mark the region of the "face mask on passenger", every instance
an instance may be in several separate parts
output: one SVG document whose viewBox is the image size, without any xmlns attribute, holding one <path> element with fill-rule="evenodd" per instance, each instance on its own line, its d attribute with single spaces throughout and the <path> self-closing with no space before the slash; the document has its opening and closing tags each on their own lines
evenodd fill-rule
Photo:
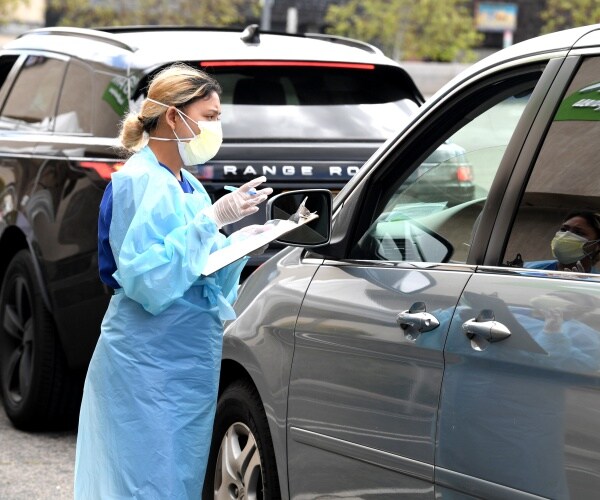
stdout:
<svg viewBox="0 0 600 500">
<path fill-rule="evenodd" d="M 585 248 L 586 244 L 593 242 L 597 240 L 589 240 L 584 237 L 580 236 L 569 231 L 558 231 L 552 241 L 551 246 L 552 252 L 556 259 L 562 264 L 571 264 L 576 262 L 597 251 L 586 252 Z"/>
<path fill-rule="evenodd" d="M 179 153 L 183 163 L 186 167 L 205 163 L 214 157 L 217 153 L 222 143 L 223 135 L 220 121 L 199 121 L 195 122 L 200 130 L 200 134 L 196 135 L 185 118 L 195 121 L 176 107 L 176 110 L 192 134 L 192 138 L 181 138 L 174 132 L 177 139 L 152 138 L 158 140 L 177 140 Z M 148 98 L 149 101 L 168 107 L 168 106 L 152 99 Z"/>
</svg>

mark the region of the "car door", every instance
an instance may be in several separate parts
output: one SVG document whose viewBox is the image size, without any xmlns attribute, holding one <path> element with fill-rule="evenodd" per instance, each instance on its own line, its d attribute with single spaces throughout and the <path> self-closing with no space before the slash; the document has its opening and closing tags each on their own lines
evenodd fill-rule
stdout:
<svg viewBox="0 0 600 500">
<path fill-rule="evenodd" d="M 597 262 L 590 272 L 561 270 L 550 244 L 564 223 L 585 212 L 600 239 L 599 135 L 600 131 L 599 93 L 600 83 L 600 58 L 587 51 L 581 60 L 574 53 L 562 69 L 534 126 L 538 133 L 530 135 L 505 194 L 484 262 L 467 284 L 451 324 L 445 349 L 446 366 L 440 401 L 436 480 L 438 498 L 449 499 L 477 496 L 483 498 L 596 498 L 600 489 L 600 314 L 600 273 L 596 255 L 588 257 Z"/>
<path fill-rule="evenodd" d="M 313 277 L 300 311 L 295 332 L 295 348 L 289 388 L 288 423 L 288 457 L 291 498 L 313 498 L 330 495 L 377 498 L 434 498 L 434 459 L 438 404 L 444 368 L 443 348 L 455 305 L 476 267 L 468 262 L 472 235 L 496 173 L 512 167 L 513 153 L 519 149 L 541 99 L 560 63 L 549 64 L 541 83 L 536 87 L 547 62 L 537 62 L 521 67 L 514 67 L 472 83 L 434 110 L 386 152 L 348 197 L 334 222 L 334 232 L 343 226 L 347 245 L 343 258 L 325 260 Z M 452 186 L 451 179 L 466 181 Z"/>
</svg>

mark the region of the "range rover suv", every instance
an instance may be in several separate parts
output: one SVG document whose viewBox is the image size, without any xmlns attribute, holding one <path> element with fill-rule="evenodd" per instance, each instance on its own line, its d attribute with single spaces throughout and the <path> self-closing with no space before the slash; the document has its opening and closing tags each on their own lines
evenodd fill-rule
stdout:
<svg viewBox="0 0 600 500">
<path fill-rule="evenodd" d="M 68 28 L 44 28 L 30 31 L 4 46 L 0 56 L 0 383 L 5 408 L 14 425 L 24 429 L 71 427 L 77 414 L 83 376 L 94 347 L 111 291 L 100 283 L 97 268 L 97 221 L 99 201 L 110 176 L 123 162 L 116 140 L 119 122 L 127 111 L 141 104 L 149 79 L 159 70 L 178 60 L 213 73 L 222 86 L 222 117 L 225 140 L 218 157 L 194 170 L 214 199 L 223 194 L 225 184 L 239 185 L 253 176 L 264 174 L 275 191 L 315 187 L 339 190 L 386 139 L 405 124 L 424 99 L 407 73 L 373 46 L 352 40 L 321 35 L 290 35 L 259 32 L 253 25 L 245 30 L 140 28 L 95 30 Z M 448 148 L 446 157 L 457 153 Z"/>
</svg>

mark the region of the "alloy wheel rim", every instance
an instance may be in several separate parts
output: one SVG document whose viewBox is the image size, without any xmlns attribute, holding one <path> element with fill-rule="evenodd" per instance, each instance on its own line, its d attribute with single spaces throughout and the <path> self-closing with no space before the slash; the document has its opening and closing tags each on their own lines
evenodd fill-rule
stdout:
<svg viewBox="0 0 600 500">
<path fill-rule="evenodd" d="M 27 283 L 23 277 L 17 276 L 6 291 L 6 299 L 2 305 L 2 335 L 0 339 L 0 352 L 3 372 L 2 379 L 6 396 L 15 404 L 19 404 L 25 398 L 31 387 L 34 351 L 33 346 L 34 342 L 31 294 Z"/>
<path fill-rule="evenodd" d="M 221 442 L 216 464 L 214 482 L 214 498 L 218 500 L 263 500 L 262 465 L 256 440 L 253 434 L 247 426 L 240 422 L 236 422 L 228 428 Z"/>
</svg>

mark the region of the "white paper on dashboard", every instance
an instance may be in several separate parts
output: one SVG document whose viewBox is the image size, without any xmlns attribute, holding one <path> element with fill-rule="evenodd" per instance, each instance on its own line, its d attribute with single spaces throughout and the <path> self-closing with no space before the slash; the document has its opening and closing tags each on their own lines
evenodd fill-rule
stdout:
<svg viewBox="0 0 600 500">
<path fill-rule="evenodd" d="M 318 214 L 311 214 L 307 217 L 300 217 L 298 222 L 283 219 L 267 221 L 264 226 L 269 228 L 261 233 L 249 236 L 243 240 L 235 243 L 216 251 L 209 255 L 206 265 L 201 275 L 209 275 L 231 263 L 260 248 L 279 238 L 283 235 L 317 218 Z"/>
</svg>

